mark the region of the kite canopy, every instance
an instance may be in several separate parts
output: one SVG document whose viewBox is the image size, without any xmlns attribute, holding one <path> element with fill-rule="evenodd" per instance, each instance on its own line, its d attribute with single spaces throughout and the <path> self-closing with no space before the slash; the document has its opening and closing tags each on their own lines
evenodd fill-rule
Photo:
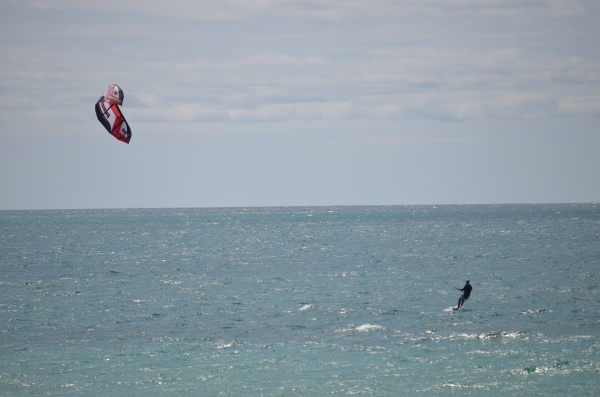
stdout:
<svg viewBox="0 0 600 397">
<path fill-rule="evenodd" d="M 131 130 L 119 107 L 123 102 L 124 94 L 120 87 L 115 84 L 110 84 L 104 96 L 100 97 L 95 106 L 96 115 L 101 124 L 105 127 L 107 131 L 119 140 L 129 144 L 132 135 Z"/>
</svg>

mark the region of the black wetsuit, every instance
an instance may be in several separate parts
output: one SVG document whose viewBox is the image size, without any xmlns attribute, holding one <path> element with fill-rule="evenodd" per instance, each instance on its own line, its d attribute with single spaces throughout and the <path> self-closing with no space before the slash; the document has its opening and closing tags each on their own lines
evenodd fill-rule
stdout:
<svg viewBox="0 0 600 397">
<path fill-rule="evenodd" d="M 464 303 L 469 297 L 471 293 L 473 287 L 469 284 L 465 284 L 465 286 L 461 289 L 459 290 L 463 292 L 463 294 L 459 299 L 458 304 L 458 308 L 462 307 L 464 304 Z"/>
<path fill-rule="evenodd" d="M 466 284 L 461 291 L 463 291 L 463 297 L 465 300 L 468 299 L 471 293 L 473 287 L 469 284 Z"/>
</svg>

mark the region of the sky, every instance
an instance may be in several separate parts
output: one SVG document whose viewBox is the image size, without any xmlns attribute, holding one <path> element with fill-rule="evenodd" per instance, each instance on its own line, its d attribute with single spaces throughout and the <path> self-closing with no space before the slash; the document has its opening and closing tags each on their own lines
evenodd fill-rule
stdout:
<svg viewBox="0 0 600 397">
<path fill-rule="evenodd" d="M 386 205 L 541 203 L 600 203 L 600 3 L 596 0 L 157 0 L 100 1 L 72 0 L 0 0 L 0 210 L 33 209 Z M 119 85 L 126 94 L 122 110 L 134 133 L 129 146 L 109 135 L 96 118 L 93 106 L 111 82 Z"/>
</svg>

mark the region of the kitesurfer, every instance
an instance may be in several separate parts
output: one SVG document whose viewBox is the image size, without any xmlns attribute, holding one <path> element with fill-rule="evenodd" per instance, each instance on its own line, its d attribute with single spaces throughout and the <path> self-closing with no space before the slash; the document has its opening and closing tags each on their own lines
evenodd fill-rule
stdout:
<svg viewBox="0 0 600 397">
<path fill-rule="evenodd" d="M 464 303 L 470 296 L 473 287 L 471 285 L 469 280 L 465 280 L 465 286 L 461 289 L 456 288 L 458 289 L 458 290 L 463 292 L 462 296 L 459 298 L 457 307 L 458 309 L 463 308 Z"/>
</svg>

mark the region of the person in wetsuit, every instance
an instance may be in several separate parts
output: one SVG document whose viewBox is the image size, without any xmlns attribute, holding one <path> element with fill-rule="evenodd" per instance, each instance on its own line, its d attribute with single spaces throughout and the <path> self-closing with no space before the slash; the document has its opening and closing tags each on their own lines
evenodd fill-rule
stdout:
<svg viewBox="0 0 600 397">
<path fill-rule="evenodd" d="M 470 281 L 466 279 L 465 286 L 461 289 L 458 290 L 463 292 L 462 296 L 459 298 L 457 308 L 459 309 L 463 307 L 464 303 L 469 297 L 471 293 L 473 287 L 470 285 Z"/>
</svg>

